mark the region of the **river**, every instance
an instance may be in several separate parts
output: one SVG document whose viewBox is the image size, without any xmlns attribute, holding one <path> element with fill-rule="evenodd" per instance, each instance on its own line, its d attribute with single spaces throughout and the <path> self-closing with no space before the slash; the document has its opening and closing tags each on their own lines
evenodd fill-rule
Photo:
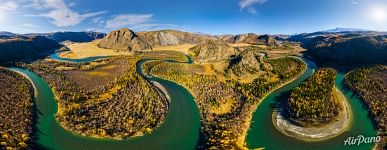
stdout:
<svg viewBox="0 0 387 150">
<path fill-rule="evenodd" d="M 143 76 L 146 80 L 159 82 L 165 88 L 169 95 L 171 100 L 167 117 L 160 127 L 156 129 L 150 134 L 144 136 L 131 138 L 123 140 L 114 140 L 93 138 L 77 135 L 63 128 L 54 118 L 58 108 L 54 95 L 51 89 L 45 81 L 34 73 L 24 69 L 16 68 L 11 69 L 26 73 L 32 80 L 37 89 L 36 105 L 38 113 L 35 135 L 38 147 L 42 149 L 57 149 L 61 150 L 91 149 L 95 150 L 102 149 L 112 149 L 116 150 L 123 149 L 195 149 L 199 141 L 200 127 L 200 117 L 198 108 L 191 94 L 183 87 L 173 82 L 155 77 Z M 376 136 L 376 130 L 361 99 L 344 85 L 344 78 L 345 72 L 338 72 L 336 80 L 336 85 L 346 96 L 351 106 L 353 119 L 349 130 L 332 139 L 318 142 L 306 142 L 284 135 L 275 128 L 272 121 L 272 114 L 279 102 L 295 87 L 311 76 L 314 70 L 317 69 L 316 65 L 311 61 L 304 59 L 307 64 L 307 68 L 304 74 L 294 81 L 276 90 L 267 96 L 254 112 L 251 125 L 246 138 L 246 142 L 250 149 L 261 147 L 271 150 L 296 149 L 299 150 L 314 149 L 329 150 L 364 149 L 371 149 L 375 144 L 365 144 L 349 146 L 344 146 L 344 141 L 350 136 L 354 137 L 359 135 L 368 136 Z M 137 73 L 142 74 L 141 64 L 147 61 L 147 59 L 137 63 Z M 93 60 L 99 58 L 89 59 L 85 60 L 76 59 L 75 63 Z M 72 61 L 68 59 L 64 60 L 58 59 L 61 61 Z"/>
<path fill-rule="evenodd" d="M 95 150 L 105 150 L 110 149 L 114 150 L 127 149 L 195 149 L 198 141 L 199 141 L 200 127 L 200 116 L 198 108 L 191 94 L 183 87 L 173 82 L 154 77 L 145 77 L 147 80 L 159 82 L 163 86 L 164 86 L 170 98 L 168 114 L 164 122 L 156 129 L 151 134 L 147 134 L 143 136 L 130 138 L 122 140 L 101 139 L 81 136 L 64 129 L 55 119 L 55 115 L 58 109 L 58 106 L 54 96 L 53 92 L 49 86 L 41 77 L 30 71 L 18 68 L 11 68 L 26 74 L 33 82 L 36 88 L 37 96 L 35 99 L 38 116 L 37 117 L 36 129 L 34 131 L 34 140 L 36 140 L 36 148 L 41 149 L 70 150 L 84 150 L 88 149 Z M 144 61 L 137 64 L 137 69 L 138 73 L 142 74 L 141 65 Z M 81 60 L 77 59 L 74 63 L 94 60 L 89 58 L 86 60 Z M 72 61 L 67 59 L 64 61 Z"/>
<path fill-rule="evenodd" d="M 300 84 L 305 80 L 309 78 L 317 67 L 313 62 L 305 59 L 303 59 L 307 64 L 307 68 L 304 74 L 294 81 L 274 91 L 266 97 L 253 114 L 252 121 L 246 137 L 246 141 L 249 149 L 261 147 L 270 150 L 282 150 L 286 149 L 299 150 L 311 150 L 309 149 L 317 150 L 351 150 L 355 149 L 362 150 L 370 150 L 374 145 L 373 143 L 347 146 L 343 142 L 349 137 L 357 137 L 358 135 L 362 135 L 366 137 L 375 136 L 377 135 L 376 129 L 372 123 L 372 119 L 368 117 L 368 112 L 366 107 L 364 107 L 363 101 L 353 92 L 346 87 L 344 81 L 345 72 L 338 72 L 336 79 L 336 86 L 347 98 L 352 110 L 352 121 L 349 130 L 344 132 L 336 137 L 327 140 L 316 142 L 307 142 L 287 136 L 278 131 L 273 124 L 272 117 L 273 112 L 281 101 L 286 100 L 287 95 L 291 92 L 291 90 Z"/>
</svg>

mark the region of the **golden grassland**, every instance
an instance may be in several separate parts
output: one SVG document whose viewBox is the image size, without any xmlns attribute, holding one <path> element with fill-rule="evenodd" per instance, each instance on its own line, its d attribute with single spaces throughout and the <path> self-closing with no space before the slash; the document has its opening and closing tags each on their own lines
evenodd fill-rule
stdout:
<svg viewBox="0 0 387 150">
<path fill-rule="evenodd" d="M 182 52 L 187 55 L 191 54 L 192 53 L 188 50 L 196 45 L 192 44 L 179 44 L 181 45 L 171 46 L 157 46 L 153 47 L 153 50 L 159 51 L 166 50 L 170 50 Z"/>
<path fill-rule="evenodd" d="M 106 49 L 98 47 L 99 40 L 95 40 L 97 41 L 82 43 L 65 43 L 65 44 L 70 50 L 71 51 L 63 52 L 64 53 L 60 54 L 60 57 L 74 59 L 78 59 L 90 57 L 101 56 L 109 56 L 126 55 L 130 55 L 133 53 L 127 52 L 120 52 L 116 50 L 108 49 Z"/>
<path fill-rule="evenodd" d="M 232 111 L 233 106 L 234 108 L 235 102 L 233 99 L 233 97 L 228 95 L 224 98 L 224 102 L 220 104 L 214 105 L 213 105 L 211 109 L 210 107 L 210 112 L 215 114 L 217 115 L 221 115 L 226 114 Z"/>
<path fill-rule="evenodd" d="M 251 44 L 243 43 L 229 43 L 230 46 L 235 47 L 247 46 L 251 46 Z"/>
</svg>

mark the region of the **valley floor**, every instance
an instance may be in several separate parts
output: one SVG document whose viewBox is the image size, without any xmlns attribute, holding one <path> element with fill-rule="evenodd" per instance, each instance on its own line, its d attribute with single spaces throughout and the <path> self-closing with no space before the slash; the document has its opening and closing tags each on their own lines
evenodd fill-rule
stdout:
<svg viewBox="0 0 387 150">
<path fill-rule="evenodd" d="M 132 55 L 132 53 L 128 52 L 120 52 L 116 50 L 100 48 L 98 45 L 99 40 L 95 40 L 97 41 L 82 43 L 65 43 L 65 44 L 70 50 L 71 51 L 66 51 L 60 54 L 60 57 L 72 59 L 80 59 L 89 57 L 104 56 L 108 56 L 127 55 Z"/>
</svg>

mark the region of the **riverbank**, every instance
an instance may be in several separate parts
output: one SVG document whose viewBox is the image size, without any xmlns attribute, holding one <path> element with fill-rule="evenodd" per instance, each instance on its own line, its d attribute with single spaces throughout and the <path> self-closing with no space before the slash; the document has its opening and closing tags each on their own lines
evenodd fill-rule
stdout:
<svg viewBox="0 0 387 150">
<path fill-rule="evenodd" d="M 279 113 L 275 111 L 273 112 L 272 119 L 274 125 L 277 130 L 286 135 L 292 137 L 305 141 L 309 142 L 314 141 L 321 141 L 333 138 L 348 130 L 349 130 L 352 117 L 352 112 L 348 101 L 342 92 L 335 87 L 334 90 L 337 92 L 339 100 L 343 109 L 339 114 L 335 120 L 329 123 L 322 126 L 316 127 L 303 127 L 295 125 L 290 122 Z M 282 106 L 279 112 L 283 112 Z"/>
<path fill-rule="evenodd" d="M 12 69 L 8 69 L 10 70 L 16 73 L 17 73 L 22 76 L 28 80 L 29 80 L 33 87 L 34 91 L 34 97 L 36 98 L 38 95 L 38 91 L 36 90 L 38 90 L 32 79 L 26 74 L 17 70 Z"/>
<path fill-rule="evenodd" d="M 151 83 L 155 86 L 160 90 L 161 90 L 164 95 L 165 95 L 169 102 L 170 102 L 171 99 L 169 94 L 168 93 L 166 89 L 163 85 L 158 82 L 154 81 L 151 81 Z"/>
<path fill-rule="evenodd" d="M 257 110 L 259 106 L 267 97 L 269 95 L 275 91 L 288 84 L 296 80 L 305 73 L 308 67 L 308 65 L 305 61 L 298 57 L 290 56 L 288 57 L 291 57 L 296 58 L 300 60 L 305 64 L 305 68 L 296 76 L 294 78 L 279 85 L 266 94 L 265 95 L 256 105 L 252 105 L 249 109 L 249 114 L 245 121 L 246 122 L 244 125 L 243 130 L 243 134 L 238 139 L 238 143 L 240 143 L 244 145 L 246 145 L 245 142 L 248 130 L 250 130 L 250 125 L 252 121 L 253 113 Z"/>
</svg>

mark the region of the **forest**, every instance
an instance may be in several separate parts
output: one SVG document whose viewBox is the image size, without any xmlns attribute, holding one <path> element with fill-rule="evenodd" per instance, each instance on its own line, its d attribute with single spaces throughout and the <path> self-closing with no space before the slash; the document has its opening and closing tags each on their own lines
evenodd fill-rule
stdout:
<svg viewBox="0 0 387 150">
<path fill-rule="evenodd" d="M 328 123 L 333 120 L 340 113 L 341 107 L 338 101 L 334 99 L 333 90 L 335 86 L 336 72 L 333 68 L 321 68 L 314 73 L 307 81 L 303 83 L 299 86 L 292 90 L 288 100 L 285 104 L 285 111 L 288 118 L 294 123 L 301 126 L 317 126 Z"/>
<path fill-rule="evenodd" d="M 5 68 L 0 67 L 0 120 L 0 149 L 29 149 L 31 145 L 31 134 L 32 134 L 34 114 L 33 103 L 34 92 L 33 87 L 29 80 L 18 74 Z"/>
<path fill-rule="evenodd" d="M 300 60 L 298 58 L 290 57 L 284 57 L 286 58 L 267 59 L 268 64 L 270 64 L 269 68 L 271 68 L 271 75 L 268 76 L 270 77 L 259 77 L 253 80 L 253 82 L 249 83 L 237 83 L 236 86 L 238 87 L 237 90 L 244 94 L 247 98 L 248 102 L 256 102 L 263 98 L 267 93 L 281 84 L 282 84 L 294 78 L 306 69 L 306 65 Z"/>
<path fill-rule="evenodd" d="M 30 64 L 21 63 L 18 65 L 33 71 L 43 78 L 50 86 L 53 90 L 57 99 L 59 109 L 56 118 L 64 128 L 81 135 L 102 138 L 124 139 L 133 136 L 138 136 L 151 132 L 163 122 L 166 116 L 168 109 L 168 102 L 164 94 L 157 88 L 138 74 L 136 70 L 136 66 L 139 61 L 146 59 L 151 59 L 174 60 L 184 62 L 190 61 L 185 55 L 179 53 L 167 51 L 161 52 L 153 52 L 141 53 L 131 56 L 118 56 L 94 60 L 94 61 L 82 63 L 76 63 L 60 62 L 49 59 L 38 60 Z"/>
<path fill-rule="evenodd" d="M 373 66 L 356 69 L 348 73 L 345 77 L 345 82 L 348 87 L 356 92 L 364 101 L 368 106 L 370 112 L 378 127 L 379 134 L 383 136 L 387 136 L 387 65 L 375 65 Z M 385 143 L 386 143 L 387 139 L 384 137 Z"/>
<path fill-rule="evenodd" d="M 262 97 L 280 84 L 290 80 L 302 73 L 306 66 L 303 62 L 296 58 L 288 57 L 276 59 L 265 59 L 272 65 L 278 67 L 274 72 L 268 73 L 272 76 L 280 77 L 276 83 L 263 82 L 260 84 L 255 84 L 261 79 L 257 79 L 252 83 L 241 85 L 237 80 L 229 80 L 223 81 L 218 79 L 217 76 L 206 74 L 204 66 L 197 64 L 189 64 L 159 61 L 146 63 L 145 65 L 150 74 L 166 79 L 174 81 L 186 87 L 194 97 L 201 111 L 202 125 L 202 132 L 206 141 L 198 148 L 229 149 L 241 149 L 245 146 L 243 142 L 244 134 L 247 130 L 251 113 L 255 110 Z M 258 92 L 258 88 L 267 89 Z"/>
</svg>

